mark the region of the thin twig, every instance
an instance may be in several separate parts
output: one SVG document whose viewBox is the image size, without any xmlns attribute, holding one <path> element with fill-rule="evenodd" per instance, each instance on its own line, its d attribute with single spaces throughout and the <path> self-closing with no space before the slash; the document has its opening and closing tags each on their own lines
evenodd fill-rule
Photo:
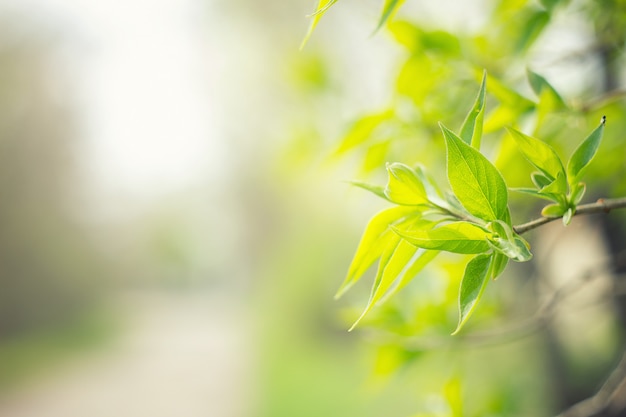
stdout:
<svg viewBox="0 0 626 417">
<path fill-rule="evenodd" d="M 626 208 L 626 198 L 618 198 L 616 199 L 600 199 L 595 203 L 586 204 L 578 206 L 574 215 L 592 214 L 599 213 L 609 213 L 611 210 L 621 208 Z M 541 217 L 526 223 L 514 226 L 514 231 L 519 234 L 522 234 L 543 225 L 561 218 L 562 217 Z"/>
<path fill-rule="evenodd" d="M 626 380 L 626 351 L 617 365 L 598 392 L 594 395 L 574 405 L 561 413 L 556 417 L 587 417 L 595 415 L 610 408 L 611 404 L 615 397 L 623 387 Z"/>
</svg>

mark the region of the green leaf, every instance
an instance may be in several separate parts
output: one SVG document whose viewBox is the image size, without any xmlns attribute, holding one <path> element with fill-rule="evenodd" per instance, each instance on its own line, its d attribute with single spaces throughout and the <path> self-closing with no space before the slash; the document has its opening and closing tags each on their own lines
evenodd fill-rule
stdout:
<svg viewBox="0 0 626 417">
<path fill-rule="evenodd" d="M 545 103 L 544 106 L 552 111 L 567 108 L 563 100 L 554 87 L 542 76 L 528 69 L 527 70 L 527 76 L 532 89 L 539 98 L 541 102 Z"/>
<path fill-rule="evenodd" d="M 485 109 L 485 94 L 487 73 L 484 70 L 481 84 L 478 95 L 471 110 L 466 117 L 461 128 L 460 137 L 464 142 L 479 150 L 482 136 L 483 124 Z"/>
<path fill-rule="evenodd" d="M 496 251 L 515 261 L 522 262 L 530 260 L 532 256 L 528 249 L 528 244 L 519 235 L 515 234 L 512 227 L 508 224 L 499 220 L 488 224 L 488 228 L 494 232 L 493 234 L 488 240 L 489 245 Z"/>
<path fill-rule="evenodd" d="M 531 195 L 540 198 L 551 201 L 559 202 L 559 200 L 557 196 L 553 194 L 551 194 L 543 193 L 535 189 L 531 188 L 510 188 L 510 191 L 518 192 Z"/>
<path fill-rule="evenodd" d="M 563 215 L 563 224 L 566 226 L 568 226 L 571 222 L 573 216 L 575 212 L 573 208 L 569 207 L 567 210 Z"/>
<path fill-rule="evenodd" d="M 418 273 L 422 271 L 440 252 L 433 250 L 424 250 L 420 249 L 415 254 L 407 266 L 406 270 L 398 281 L 396 286 L 389 292 L 385 298 L 391 297 L 392 296 L 403 288 L 412 280 L 416 277 Z"/>
<path fill-rule="evenodd" d="M 462 279 L 459 295 L 459 320 L 457 328 L 452 334 L 457 334 L 473 312 L 484 291 L 489 278 L 489 272 L 492 262 L 493 257 L 489 254 L 483 254 L 475 257 L 467 264 L 464 275 Z"/>
<path fill-rule="evenodd" d="M 519 149 L 528 161 L 543 173 L 545 177 L 549 178 L 551 183 L 555 179 L 560 172 L 564 172 L 563 164 L 558 156 L 552 147 L 546 143 L 542 141 L 527 135 L 513 128 L 507 128 L 512 137 L 515 141 Z"/>
<path fill-rule="evenodd" d="M 533 183 L 537 188 L 537 189 L 541 189 L 547 186 L 551 183 L 553 182 L 554 178 L 550 178 L 538 172 L 533 172 L 531 175 L 531 179 Z"/>
<path fill-rule="evenodd" d="M 555 180 L 550 184 L 542 188 L 540 191 L 541 194 L 555 196 L 555 198 L 564 200 L 564 196 L 567 192 L 568 186 L 565 172 L 559 172 L 557 175 Z"/>
<path fill-rule="evenodd" d="M 497 279 L 499 275 L 503 272 L 508 264 L 510 258 L 499 252 L 494 252 L 493 257 L 492 266 L 490 275 L 493 280 Z"/>
<path fill-rule="evenodd" d="M 417 173 L 411 168 L 401 163 L 393 163 L 387 165 L 388 177 L 388 182 L 384 192 L 385 196 L 391 201 L 400 205 L 420 205 L 429 203 L 425 188 Z"/>
<path fill-rule="evenodd" d="M 394 114 L 393 110 L 387 110 L 380 112 L 366 115 L 360 118 L 352 124 L 335 153 L 337 155 L 342 154 L 366 142 L 372 138 L 377 129 L 387 121 L 392 118 Z"/>
<path fill-rule="evenodd" d="M 584 172 L 584 171 L 595 155 L 601 141 L 604 129 L 606 118 L 603 116 L 600 124 L 578 147 L 571 156 L 567 166 L 567 170 L 568 180 L 570 184 L 575 184 L 580 178 Z"/>
<path fill-rule="evenodd" d="M 339 0 L 319 0 L 317 8 L 315 12 L 311 15 L 312 19 L 307 32 L 300 46 L 302 50 L 310 38 L 313 32 L 319 21 L 323 15 L 332 5 Z"/>
<path fill-rule="evenodd" d="M 441 250 L 455 253 L 466 254 L 475 254 L 484 252 L 490 249 L 486 239 L 489 233 L 472 223 L 460 221 L 446 224 L 431 229 L 421 228 L 413 230 L 403 230 L 398 227 L 392 226 L 392 230 L 410 243 L 418 247 L 431 250 Z"/>
<path fill-rule="evenodd" d="M 367 306 L 359 317 L 350 328 L 349 331 L 353 330 L 361 320 L 368 313 L 387 291 L 403 271 L 418 249 L 397 236 L 390 240 L 380 259 L 378 269 Z"/>
<path fill-rule="evenodd" d="M 404 3 L 404 0 L 385 0 L 382 13 L 380 19 L 376 28 L 375 32 L 379 30 L 386 22 L 397 9 L 400 6 Z"/>
<path fill-rule="evenodd" d="M 351 180 L 346 182 L 350 183 L 349 184 L 366 190 L 371 192 L 376 195 L 386 200 L 388 200 L 387 196 L 385 194 L 385 188 L 380 186 L 370 184 L 365 182 L 355 180 Z"/>
<path fill-rule="evenodd" d="M 394 224 L 400 224 L 408 218 L 412 218 L 419 217 L 419 213 L 416 213 L 414 208 L 402 207 L 394 207 L 380 212 L 373 217 L 368 224 L 365 230 L 352 261 L 346 278 L 340 287 L 335 297 L 338 298 L 348 289 L 361 278 L 361 277 L 382 254 L 390 239 L 394 238 L 395 234 L 388 227 Z"/>
<path fill-rule="evenodd" d="M 567 209 L 562 206 L 563 205 L 557 204 L 551 204 L 544 207 L 543 208 L 541 212 L 541 215 L 545 217 L 561 217 Z"/>
<path fill-rule="evenodd" d="M 585 193 L 586 189 L 586 184 L 581 182 L 579 183 L 573 187 L 572 193 L 570 201 L 575 206 L 579 204 L 583 197 Z"/>
<path fill-rule="evenodd" d="M 468 145 L 451 131 L 440 123 L 446 143 L 447 153 L 447 173 L 450 184 L 456 196 L 463 206 L 473 215 L 487 221 L 499 219 L 504 220 L 510 219 L 507 203 L 508 196 L 506 185 L 499 171 L 479 152 Z"/>
</svg>

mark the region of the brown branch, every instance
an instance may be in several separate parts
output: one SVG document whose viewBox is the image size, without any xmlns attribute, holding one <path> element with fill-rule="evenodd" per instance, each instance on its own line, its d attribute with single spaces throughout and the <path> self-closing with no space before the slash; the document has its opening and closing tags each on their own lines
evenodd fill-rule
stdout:
<svg viewBox="0 0 626 417">
<path fill-rule="evenodd" d="M 621 208 L 626 208 L 626 198 L 618 198 L 616 199 L 600 199 L 595 203 L 580 205 L 576 208 L 575 216 L 577 215 L 601 213 L 609 213 L 611 210 Z M 526 223 L 514 226 L 514 231 L 519 234 L 522 234 L 536 228 L 553 221 L 562 218 L 560 217 L 541 217 Z"/>
</svg>

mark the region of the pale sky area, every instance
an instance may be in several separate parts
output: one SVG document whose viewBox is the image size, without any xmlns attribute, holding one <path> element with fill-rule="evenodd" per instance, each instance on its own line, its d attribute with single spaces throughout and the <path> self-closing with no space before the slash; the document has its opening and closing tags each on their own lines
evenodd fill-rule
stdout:
<svg viewBox="0 0 626 417">
<path fill-rule="evenodd" d="M 67 53 L 61 55 L 61 64 L 74 78 L 69 82 L 70 94 L 78 98 L 82 130 L 80 160 L 95 184 L 109 190 L 152 195 L 193 184 L 216 176 L 223 161 L 223 148 L 212 115 L 210 87 L 211 68 L 210 49 L 201 7 L 208 2 L 191 0 L 115 0 L 104 2 L 84 0 L 3 0 L 2 8 L 13 10 L 42 22 L 45 27 L 53 27 L 69 45 Z"/>
</svg>

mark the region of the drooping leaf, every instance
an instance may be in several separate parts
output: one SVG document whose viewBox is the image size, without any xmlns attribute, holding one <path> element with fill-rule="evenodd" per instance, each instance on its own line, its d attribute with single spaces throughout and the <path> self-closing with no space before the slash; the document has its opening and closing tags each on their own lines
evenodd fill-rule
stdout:
<svg viewBox="0 0 626 417">
<path fill-rule="evenodd" d="M 456 329 L 452 334 L 457 334 L 468 319 L 474 310 L 483 293 L 489 278 L 489 272 L 493 258 L 491 254 L 481 254 L 472 259 L 467 265 L 463 276 L 459 293 L 459 321 Z"/>
<path fill-rule="evenodd" d="M 421 228 L 417 228 L 413 230 L 403 230 L 399 227 L 392 226 L 393 231 L 413 245 L 422 248 L 432 250 L 439 250 L 463 254 L 475 254 L 484 252 L 490 249 L 486 240 L 489 234 L 481 228 L 472 223 L 460 221 L 446 224 L 431 229 Z"/>
<path fill-rule="evenodd" d="M 318 5 L 315 12 L 311 16 L 311 21 L 309 27 L 305 36 L 300 46 L 302 50 L 310 38 L 313 32 L 319 21 L 323 15 L 332 5 L 339 0 L 319 0 Z"/>
<path fill-rule="evenodd" d="M 404 0 L 385 0 L 382 13 L 376 28 L 375 31 L 378 31 L 387 21 L 391 16 L 404 2 Z"/>
<path fill-rule="evenodd" d="M 510 239 L 504 238 L 498 238 L 490 239 L 488 242 L 493 249 L 512 260 L 519 262 L 525 262 L 532 259 L 532 253 L 529 251 L 525 241 L 520 236 L 514 236 Z"/>
<path fill-rule="evenodd" d="M 460 138 L 475 149 L 479 150 L 482 136 L 483 123 L 485 110 L 485 98 L 486 80 L 487 74 L 484 70 L 480 89 L 472 108 L 466 117 L 461 128 L 460 134 Z"/>
<path fill-rule="evenodd" d="M 335 297 L 338 298 L 349 288 L 361 278 L 361 277 L 382 254 L 390 239 L 394 238 L 394 233 L 389 229 L 390 225 L 401 223 L 405 218 L 418 217 L 419 213 L 415 213 L 414 208 L 404 207 L 394 207 L 382 211 L 375 215 L 367 225 L 350 266 L 346 278 L 340 287 Z"/>
<path fill-rule="evenodd" d="M 603 116 L 601 123 L 577 148 L 572 155 L 567 165 L 567 170 L 568 180 L 570 184 L 576 184 L 584 172 L 584 171 L 595 155 L 603 135 L 606 118 Z"/>
<path fill-rule="evenodd" d="M 500 173 L 491 162 L 475 149 L 468 145 L 451 131 L 441 124 L 440 125 L 445 138 L 447 151 L 447 169 L 448 179 L 455 195 L 468 212 L 479 218 L 489 221 L 498 219 L 505 220 L 510 218 L 507 203 L 508 197 L 506 185 Z"/>
<path fill-rule="evenodd" d="M 353 330 L 361 320 L 374 306 L 382 297 L 392 285 L 406 267 L 417 250 L 418 249 L 397 236 L 390 240 L 381 257 L 369 300 L 365 309 L 349 330 Z"/>
<path fill-rule="evenodd" d="M 391 201 L 400 205 L 419 205 L 428 204 L 428 197 L 424 185 L 416 172 L 411 168 L 401 163 L 393 163 L 387 165 L 388 177 L 388 182 L 384 192 L 385 196 Z"/>
<path fill-rule="evenodd" d="M 527 135 L 513 128 L 508 128 L 509 133 L 516 143 L 519 149 L 528 161 L 543 173 L 552 182 L 560 172 L 564 172 L 563 164 L 558 156 L 552 147 L 546 143 L 542 141 Z"/>
<path fill-rule="evenodd" d="M 425 250 L 419 249 L 407 266 L 401 277 L 390 291 L 385 298 L 392 296 L 403 288 L 416 277 L 416 275 L 424 269 L 440 252 L 433 250 Z"/>
</svg>

